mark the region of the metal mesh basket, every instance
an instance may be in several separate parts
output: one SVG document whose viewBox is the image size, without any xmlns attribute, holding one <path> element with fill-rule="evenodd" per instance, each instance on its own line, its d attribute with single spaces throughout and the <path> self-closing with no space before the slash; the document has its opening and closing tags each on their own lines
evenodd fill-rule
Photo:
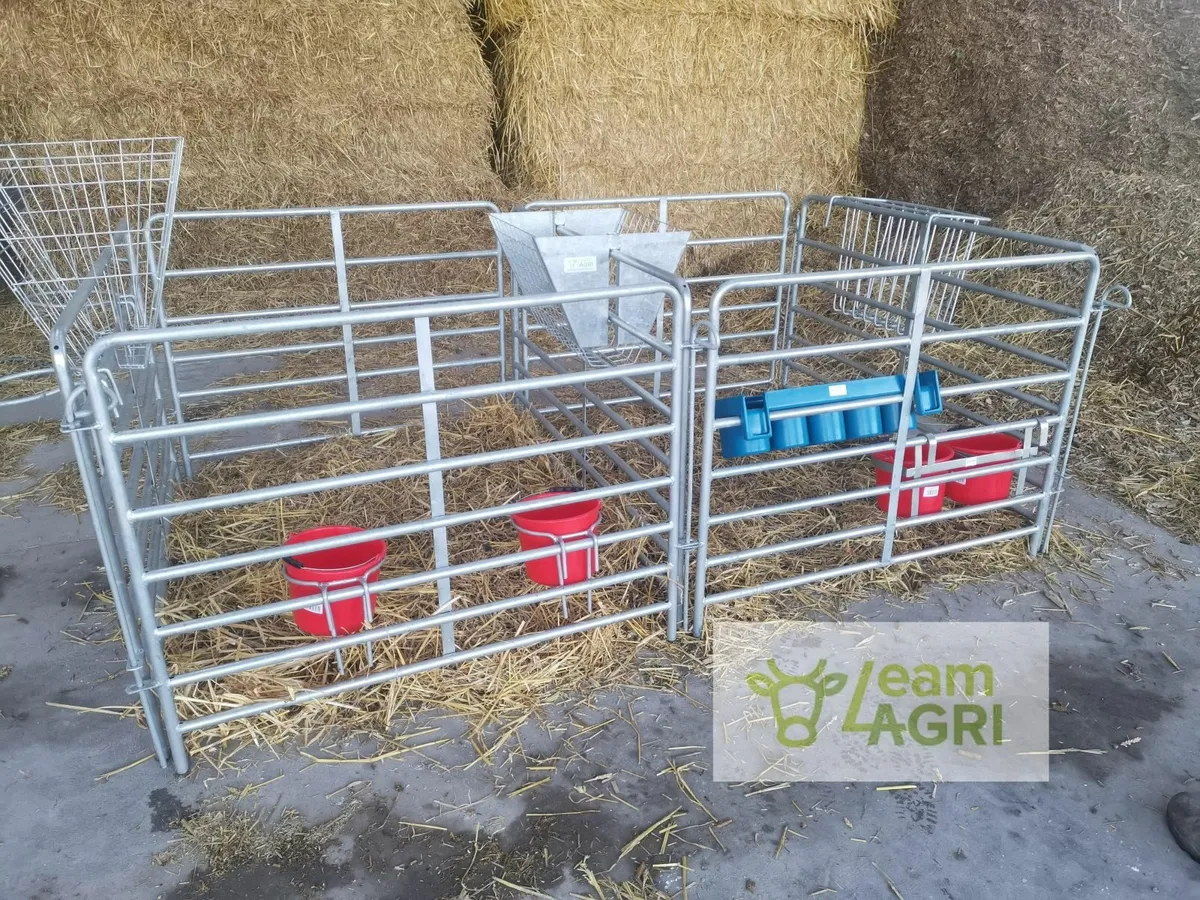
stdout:
<svg viewBox="0 0 1200 900">
<path fill-rule="evenodd" d="M 977 235 L 961 228 L 961 224 L 982 224 L 988 221 L 986 217 L 916 204 L 868 198 L 833 198 L 828 207 L 826 225 L 831 225 L 836 210 L 842 214 L 840 245 L 846 252 L 839 256 L 839 270 L 863 270 L 863 277 L 838 279 L 834 285 L 844 293 L 835 299 L 833 308 L 849 317 L 872 325 L 886 334 L 903 335 L 908 333 L 910 320 L 899 313 L 881 309 L 867 301 L 905 308 L 909 305 L 910 276 L 879 277 L 870 275 L 870 268 L 888 265 L 902 265 L 970 260 L 974 251 Z M 927 317 L 949 324 L 953 323 L 961 289 L 945 282 L 935 282 L 931 292 Z"/>
<path fill-rule="evenodd" d="M 661 283 L 649 273 L 611 258 L 616 249 L 656 267 L 674 272 L 685 249 L 690 233 L 667 230 L 665 223 L 615 206 L 553 211 L 529 211 L 491 215 L 493 228 L 512 272 L 517 294 L 530 295 L 590 289 L 615 284 L 621 285 Z M 612 311 L 635 328 L 651 335 L 657 330 L 664 297 L 661 291 L 616 299 L 589 300 L 529 307 L 530 316 L 563 346 L 592 366 L 619 364 L 630 359 L 646 348 L 645 343 L 610 321 Z"/>
<path fill-rule="evenodd" d="M 177 189 L 183 145 L 183 138 L 130 138 L 126 139 L 0 144 L 0 275 L 41 331 L 48 337 L 77 285 L 109 245 L 124 245 L 113 266 L 104 274 L 69 335 L 67 353 L 76 362 L 98 334 L 144 327 L 149 323 L 149 304 L 153 295 L 147 263 L 137 247 L 143 225 L 156 213 L 166 213 L 161 227 L 151 237 L 159 250 L 167 243 Z M 130 356 L 128 364 L 139 364 Z"/>
</svg>

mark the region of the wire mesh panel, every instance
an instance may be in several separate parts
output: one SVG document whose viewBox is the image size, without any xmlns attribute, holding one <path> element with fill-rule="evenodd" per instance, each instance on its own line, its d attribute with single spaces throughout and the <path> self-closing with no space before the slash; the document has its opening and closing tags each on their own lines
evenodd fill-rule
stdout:
<svg viewBox="0 0 1200 900">
<path fill-rule="evenodd" d="M 836 293 L 832 303 L 834 310 L 852 319 L 867 323 L 887 335 L 907 335 L 910 318 L 900 311 L 911 309 L 912 276 L 873 277 L 870 270 L 879 266 L 953 262 L 971 260 L 976 244 L 977 233 L 961 226 L 987 223 L 987 217 L 912 203 L 860 197 L 829 197 L 824 220 L 825 243 L 837 249 L 839 271 L 862 274 L 840 278 L 834 284 Z M 949 283 L 937 283 L 930 298 L 928 318 L 949 324 L 953 323 L 960 293 L 959 287 Z M 799 267 L 809 221 L 806 213 L 814 198 L 807 199 L 800 217 L 796 263 Z"/>
<path fill-rule="evenodd" d="M 6 144 L 0 147 L 0 270 L 5 282 L 47 338 L 80 280 L 86 277 L 95 260 L 113 243 L 127 243 L 131 249 L 143 225 L 156 213 L 168 213 L 151 237 L 157 248 L 168 244 L 183 147 L 183 138 L 128 138 L 124 139 Z M 69 354 L 77 361 L 93 337 L 107 332 L 145 327 L 149 320 L 149 271 L 141 253 L 127 253 L 102 277 L 70 335 Z M 127 365 L 136 355 L 130 352 L 121 360 Z"/>
</svg>

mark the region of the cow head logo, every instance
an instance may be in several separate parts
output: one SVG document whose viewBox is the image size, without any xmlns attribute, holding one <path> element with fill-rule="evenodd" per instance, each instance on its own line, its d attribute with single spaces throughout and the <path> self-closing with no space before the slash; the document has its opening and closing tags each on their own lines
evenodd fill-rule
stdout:
<svg viewBox="0 0 1200 900">
<path fill-rule="evenodd" d="M 777 740 L 784 746 L 794 748 L 804 748 L 812 745 L 816 740 L 823 703 L 825 698 L 836 694 L 844 688 L 848 677 L 843 673 L 824 674 L 826 659 L 821 659 L 810 673 L 802 675 L 793 675 L 782 672 L 773 658 L 766 662 L 771 676 L 752 671 L 745 677 L 753 693 L 769 698 L 777 729 Z M 785 715 L 782 693 L 793 687 L 807 687 L 812 691 L 811 710 L 807 715 Z"/>
</svg>

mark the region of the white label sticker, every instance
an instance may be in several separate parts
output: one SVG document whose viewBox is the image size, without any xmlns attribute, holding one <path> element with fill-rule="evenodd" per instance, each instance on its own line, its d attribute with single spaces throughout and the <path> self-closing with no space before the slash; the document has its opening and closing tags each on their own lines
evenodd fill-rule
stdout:
<svg viewBox="0 0 1200 900">
<path fill-rule="evenodd" d="M 318 605 L 306 607 L 303 609 L 307 612 L 317 615 L 324 615 L 324 607 L 318 604 Z"/>
<path fill-rule="evenodd" d="M 938 486 L 927 486 L 922 489 L 923 498 L 932 498 L 937 496 L 939 492 Z"/>
<path fill-rule="evenodd" d="M 848 390 L 846 385 L 838 384 L 838 385 L 829 385 L 829 393 L 830 397 L 839 397 L 847 395 Z"/>
<path fill-rule="evenodd" d="M 564 273 L 588 273 L 597 271 L 597 258 L 594 256 L 582 256 L 580 257 L 565 257 L 563 263 L 563 269 Z"/>
<path fill-rule="evenodd" d="M 979 464 L 976 458 L 971 457 L 961 460 L 961 464 L 965 467 L 973 467 Z"/>
</svg>

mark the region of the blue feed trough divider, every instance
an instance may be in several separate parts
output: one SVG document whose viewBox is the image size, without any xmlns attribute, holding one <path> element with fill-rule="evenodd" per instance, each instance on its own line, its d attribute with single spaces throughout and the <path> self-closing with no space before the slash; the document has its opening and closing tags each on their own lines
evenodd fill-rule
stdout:
<svg viewBox="0 0 1200 900">
<path fill-rule="evenodd" d="M 898 431 L 901 403 L 891 403 L 838 412 L 829 412 L 771 421 L 770 412 L 826 405 L 832 402 L 879 398 L 903 393 L 905 378 L 897 375 L 768 391 L 760 395 L 736 395 L 720 399 L 716 403 L 716 416 L 740 418 L 741 424 L 720 429 L 722 457 L 727 459 L 781 450 L 880 436 Z M 909 428 L 917 427 L 916 414 L 931 415 L 942 412 L 939 377 L 935 369 L 918 373 Z"/>
</svg>

